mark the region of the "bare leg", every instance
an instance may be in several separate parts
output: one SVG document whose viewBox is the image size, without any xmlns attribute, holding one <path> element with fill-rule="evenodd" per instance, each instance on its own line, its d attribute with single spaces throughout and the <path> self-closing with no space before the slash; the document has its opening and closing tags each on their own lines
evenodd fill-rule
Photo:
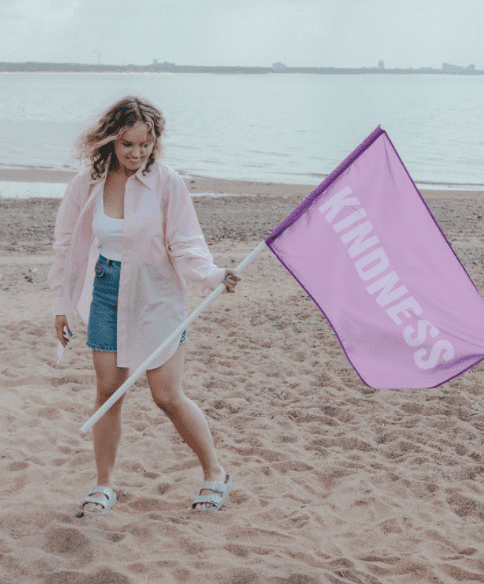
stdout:
<svg viewBox="0 0 484 584">
<path fill-rule="evenodd" d="M 156 369 L 147 371 L 147 375 L 153 399 L 159 408 L 170 418 L 179 434 L 187 443 L 197 456 L 201 464 L 204 475 L 204 480 L 225 482 L 225 473 L 218 460 L 215 451 L 212 436 L 204 415 L 198 406 L 184 395 L 182 388 L 182 379 L 184 356 L 184 346 L 181 345 L 173 357 L 162 366 Z M 207 503 L 197 505 L 197 508 L 213 506 Z M 211 490 L 205 490 L 201 494 L 212 494 Z"/>
<path fill-rule="evenodd" d="M 110 487 L 111 477 L 115 462 L 117 449 L 121 435 L 121 408 L 124 397 L 123 395 L 93 427 L 94 451 L 98 477 L 97 485 Z M 118 368 L 116 364 L 116 352 L 103 352 L 93 350 L 93 360 L 97 378 L 97 392 L 95 404 L 96 410 L 104 404 L 129 376 L 129 368 Z M 88 502 L 84 507 L 102 510 L 102 506 Z M 103 493 L 97 493 L 93 496 L 100 498 L 106 497 Z"/>
</svg>

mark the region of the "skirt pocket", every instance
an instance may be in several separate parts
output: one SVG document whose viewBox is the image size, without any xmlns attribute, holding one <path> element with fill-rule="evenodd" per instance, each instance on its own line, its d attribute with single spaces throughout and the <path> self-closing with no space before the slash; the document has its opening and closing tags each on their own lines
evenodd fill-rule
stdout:
<svg viewBox="0 0 484 584">
<path fill-rule="evenodd" d="M 96 278 L 103 279 L 107 278 L 106 277 L 106 265 L 105 263 L 101 263 L 98 261 L 95 266 L 95 272 Z"/>
</svg>

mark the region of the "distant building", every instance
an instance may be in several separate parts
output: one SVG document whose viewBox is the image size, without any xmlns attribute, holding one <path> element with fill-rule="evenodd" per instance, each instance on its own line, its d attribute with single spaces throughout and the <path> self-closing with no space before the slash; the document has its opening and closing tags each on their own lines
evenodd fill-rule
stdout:
<svg viewBox="0 0 484 584">
<path fill-rule="evenodd" d="M 272 69 L 277 70 L 282 70 L 287 68 L 286 64 L 279 62 L 272 64 Z"/>
<path fill-rule="evenodd" d="M 378 68 L 380 69 L 384 69 L 384 61 L 382 60 L 381 59 L 378 63 Z"/>
<path fill-rule="evenodd" d="M 453 64 L 443 63 L 442 68 L 443 71 L 452 72 L 463 71 L 464 69 L 464 67 L 452 65 Z"/>
<path fill-rule="evenodd" d="M 154 59 L 152 64 L 148 66 L 152 71 L 156 71 L 160 72 L 167 71 L 174 71 L 178 68 L 177 67 L 174 63 L 167 62 L 166 60 L 162 63 L 161 63 L 156 59 Z"/>
<path fill-rule="evenodd" d="M 471 71 L 475 71 L 475 65 L 471 63 L 468 67 L 458 66 L 452 65 L 447 63 L 443 63 L 442 68 L 443 71 L 457 73 L 455 72 Z"/>
</svg>

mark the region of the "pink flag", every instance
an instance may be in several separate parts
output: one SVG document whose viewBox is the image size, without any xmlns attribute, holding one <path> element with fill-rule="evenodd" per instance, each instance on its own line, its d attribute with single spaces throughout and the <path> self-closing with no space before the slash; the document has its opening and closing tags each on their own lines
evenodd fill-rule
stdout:
<svg viewBox="0 0 484 584">
<path fill-rule="evenodd" d="M 420 194 L 386 133 L 379 127 L 266 238 L 266 244 L 311 297 L 332 326 L 348 359 L 364 382 L 371 387 L 380 389 L 423 388 L 435 387 L 459 375 L 484 359 L 484 304 L 475 286 L 448 242 Z"/>
</svg>

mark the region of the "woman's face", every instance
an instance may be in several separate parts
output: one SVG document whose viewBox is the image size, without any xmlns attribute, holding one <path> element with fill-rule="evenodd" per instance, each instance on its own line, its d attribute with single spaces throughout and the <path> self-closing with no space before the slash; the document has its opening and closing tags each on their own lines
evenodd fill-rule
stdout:
<svg viewBox="0 0 484 584">
<path fill-rule="evenodd" d="M 154 148 L 155 143 L 152 137 L 149 133 L 149 126 L 145 123 L 139 123 L 123 132 L 114 142 L 114 148 L 117 159 L 121 167 L 131 175 L 135 172 L 146 162 Z"/>
</svg>

